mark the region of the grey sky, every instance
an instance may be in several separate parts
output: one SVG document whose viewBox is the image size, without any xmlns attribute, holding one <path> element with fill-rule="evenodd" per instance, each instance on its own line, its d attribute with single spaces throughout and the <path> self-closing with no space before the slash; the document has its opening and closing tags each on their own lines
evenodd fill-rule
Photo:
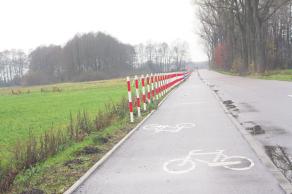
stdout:
<svg viewBox="0 0 292 194">
<path fill-rule="evenodd" d="M 170 43 L 174 40 L 179 39 L 187 41 L 190 45 L 192 60 L 199 61 L 206 59 L 202 46 L 199 39 L 195 33 L 198 23 L 195 19 L 194 9 L 191 4 L 191 0 L 0 0 L 0 21 L 1 25 L 0 36 L 0 50 L 13 48 L 32 49 L 40 45 L 57 44 L 63 45 L 67 40 L 71 38 L 78 32 L 102 31 L 110 34 L 122 41 L 126 43 L 135 44 L 142 42 L 153 41 L 164 41 Z"/>
</svg>

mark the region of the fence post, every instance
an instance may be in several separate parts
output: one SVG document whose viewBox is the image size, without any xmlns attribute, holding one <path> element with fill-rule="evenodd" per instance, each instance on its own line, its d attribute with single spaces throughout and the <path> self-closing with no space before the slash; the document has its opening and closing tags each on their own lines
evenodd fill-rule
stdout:
<svg viewBox="0 0 292 194">
<path fill-rule="evenodd" d="M 166 74 L 163 74 L 163 95 L 167 94 L 166 93 Z"/>
<path fill-rule="evenodd" d="M 154 87 L 154 77 L 152 73 L 151 74 L 151 87 L 152 99 L 155 100 L 155 96 Z"/>
<path fill-rule="evenodd" d="M 138 78 L 139 77 L 135 76 L 135 81 L 136 93 L 137 107 L 138 117 L 141 117 L 140 103 L 139 88 L 139 83 Z"/>
<path fill-rule="evenodd" d="M 149 74 L 146 75 L 147 87 L 147 93 L 148 103 L 151 103 L 151 94 L 150 85 L 150 81 Z"/>
<path fill-rule="evenodd" d="M 146 111 L 146 99 L 145 84 L 145 80 L 144 75 L 141 76 L 142 90 L 142 97 L 143 103 L 144 111 Z"/>
<path fill-rule="evenodd" d="M 132 97 L 131 90 L 131 86 L 130 77 L 127 77 L 127 81 L 128 93 L 129 109 L 130 113 L 130 122 L 134 123 L 132 122 L 134 122 L 133 109 Z"/>
<path fill-rule="evenodd" d="M 158 93 L 158 74 L 155 74 L 155 92 L 156 100 L 160 99 L 159 98 Z"/>
</svg>

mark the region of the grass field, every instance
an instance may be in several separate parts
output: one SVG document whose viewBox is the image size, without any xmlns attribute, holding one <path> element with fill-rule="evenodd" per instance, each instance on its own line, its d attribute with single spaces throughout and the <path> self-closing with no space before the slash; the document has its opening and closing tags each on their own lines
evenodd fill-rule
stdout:
<svg viewBox="0 0 292 194">
<path fill-rule="evenodd" d="M 128 107 L 127 96 L 127 89 L 125 80 L 119 79 L 113 80 L 78 83 L 70 83 L 22 88 L 0 88 L 0 189 L 0 193 L 21 193 L 24 191 L 30 192 L 35 188 L 40 189 L 46 193 L 62 193 L 67 189 L 122 138 L 139 122 L 152 110 L 157 108 L 158 101 L 152 102 L 147 111 L 142 111 L 142 118 L 136 118 L 134 123 L 129 123 Z M 86 153 L 86 149 L 91 149 L 96 150 L 95 154 Z M 57 133 L 60 129 L 62 133 Z M 31 131 L 34 135 L 29 135 Z M 136 108 L 133 113 L 136 114 Z M 72 113 L 72 119 L 69 118 Z"/>
<path fill-rule="evenodd" d="M 41 86 L 26 88 L 1 88 L 0 90 L 0 162 L 8 162 L 11 148 L 15 145 L 16 141 L 27 139 L 30 130 L 36 135 L 40 135 L 46 130 L 53 128 L 65 128 L 68 124 L 70 113 L 75 115 L 79 111 L 86 110 L 91 115 L 96 114 L 99 110 L 104 108 L 104 104 L 108 102 L 116 102 L 127 96 L 126 87 L 124 80 L 112 80 L 108 81 L 102 81 L 78 83 L 69 83 L 53 85 Z M 12 95 L 12 89 L 15 91 L 21 91 L 22 93 L 18 95 Z M 52 93 L 53 87 L 58 87 L 61 91 Z"/>
</svg>

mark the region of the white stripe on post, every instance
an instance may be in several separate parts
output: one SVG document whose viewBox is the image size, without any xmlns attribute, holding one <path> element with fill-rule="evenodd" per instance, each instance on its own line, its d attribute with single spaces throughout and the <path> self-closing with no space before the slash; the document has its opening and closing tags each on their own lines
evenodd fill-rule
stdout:
<svg viewBox="0 0 292 194">
<path fill-rule="evenodd" d="M 155 100 L 155 96 L 154 85 L 154 76 L 151 72 L 150 80 L 151 78 L 151 95 L 153 102 Z"/>
<path fill-rule="evenodd" d="M 127 81 L 128 93 L 129 110 L 130 114 L 130 122 L 134 123 L 132 122 L 134 122 L 133 107 L 132 101 L 131 88 L 130 77 L 127 77 Z"/>
<path fill-rule="evenodd" d="M 142 96 L 143 94 L 142 98 L 143 102 L 144 111 L 146 111 L 146 99 L 145 84 L 145 80 L 144 75 L 141 76 L 142 90 Z"/>
<path fill-rule="evenodd" d="M 169 85 L 169 74 L 167 72 L 166 77 L 166 81 L 165 79 L 166 83 L 166 94 L 168 92 L 169 88 L 168 89 Z"/>
<path fill-rule="evenodd" d="M 139 83 L 138 78 L 139 77 L 135 76 L 135 80 L 136 94 L 136 101 L 137 99 L 136 103 L 138 115 L 138 117 L 141 117 L 140 103 L 139 88 Z"/>
<path fill-rule="evenodd" d="M 166 93 L 166 74 L 163 74 L 163 95 L 167 94 Z"/>
</svg>

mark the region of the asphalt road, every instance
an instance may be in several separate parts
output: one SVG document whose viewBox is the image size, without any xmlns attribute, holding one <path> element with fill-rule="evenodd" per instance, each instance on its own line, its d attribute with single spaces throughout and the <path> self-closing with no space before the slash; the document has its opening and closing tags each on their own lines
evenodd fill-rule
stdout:
<svg viewBox="0 0 292 194">
<path fill-rule="evenodd" d="M 286 148 L 291 156 L 292 154 L 292 110 L 291 112 L 292 104 L 292 83 L 283 81 L 262 80 L 256 79 L 244 78 L 236 76 L 230 76 L 207 70 L 201 70 L 200 72 L 201 76 L 211 84 L 219 91 L 219 95 L 225 100 L 233 100 L 239 110 L 238 114 L 238 118 L 243 124 L 247 124 L 251 122 L 260 125 L 266 133 L 255 136 L 263 144 L 272 146 L 279 145 Z"/>
<path fill-rule="evenodd" d="M 275 179 L 257 157 L 248 144 L 226 115 L 209 88 L 199 80 L 195 74 L 172 94 L 168 98 L 158 110 L 98 169 L 77 189 L 74 193 L 133 194 L 168 194 L 172 193 L 197 194 L 264 194 L 283 193 Z"/>
</svg>

